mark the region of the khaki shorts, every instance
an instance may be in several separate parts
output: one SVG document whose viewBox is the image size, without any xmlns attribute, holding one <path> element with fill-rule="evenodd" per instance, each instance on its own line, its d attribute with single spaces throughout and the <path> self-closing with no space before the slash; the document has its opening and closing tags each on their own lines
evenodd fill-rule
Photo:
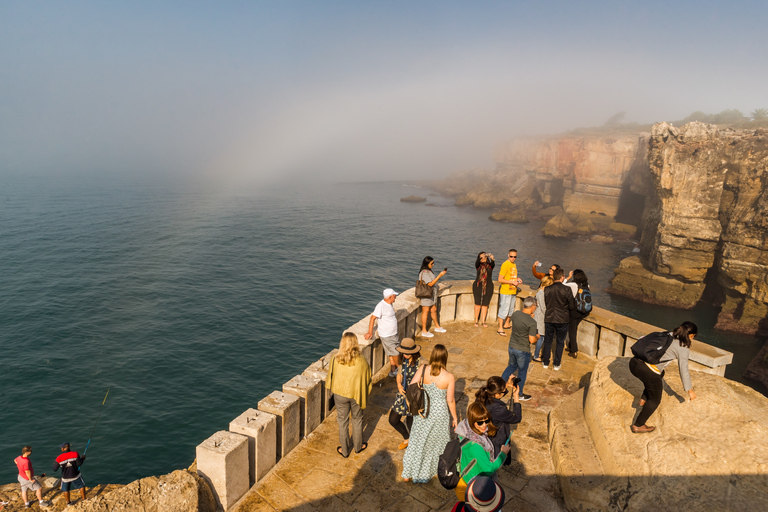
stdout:
<svg viewBox="0 0 768 512">
<path fill-rule="evenodd" d="M 41 485 L 37 481 L 35 478 L 28 480 L 24 478 L 20 475 L 17 476 L 18 480 L 21 486 L 21 490 L 34 491 L 41 489 Z"/>
</svg>

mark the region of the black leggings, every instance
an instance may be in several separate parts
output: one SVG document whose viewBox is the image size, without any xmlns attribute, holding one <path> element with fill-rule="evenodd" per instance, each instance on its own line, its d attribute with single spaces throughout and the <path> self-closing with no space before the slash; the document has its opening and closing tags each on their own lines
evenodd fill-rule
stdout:
<svg viewBox="0 0 768 512">
<path fill-rule="evenodd" d="M 661 400 L 663 388 L 663 371 L 662 375 L 656 374 L 646 365 L 647 364 L 634 356 L 629 363 L 629 367 L 632 374 L 643 382 L 645 387 L 641 397 L 645 402 L 644 406 L 634 422 L 634 426 L 643 426 L 649 418 L 659 406 Z"/>
<path fill-rule="evenodd" d="M 392 427 L 400 433 L 405 440 L 409 439 L 409 433 L 411 429 L 413 421 L 413 416 L 405 415 L 405 424 L 401 420 L 402 416 L 397 413 L 393 410 L 390 410 L 389 417 L 389 422 Z"/>
<path fill-rule="evenodd" d="M 571 317 L 569 321 L 568 334 L 569 334 L 568 347 L 567 347 L 569 352 L 578 352 L 579 350 L 577 339 L 578 327 L 581 322 L 584 318 L 577 318 Z"/>
</svg>

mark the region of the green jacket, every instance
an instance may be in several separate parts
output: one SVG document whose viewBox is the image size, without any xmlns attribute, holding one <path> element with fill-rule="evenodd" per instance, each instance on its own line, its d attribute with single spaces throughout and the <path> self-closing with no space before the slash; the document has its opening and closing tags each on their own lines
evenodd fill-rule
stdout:
<svg viewBox="0 0 768 512">
<path fill-rule="evenodd" d="M 367 398 L 372 389 L 371 374 L 371 370 L 365 359 L 361 356 L 357 357 L 352 365 L 348 366 L 340 364 L 336 361 L 335 355 L 331 362 L 329 373 L 326 379 L 326 387 L 333 393 L 348 398 L 354 399 L 361 408 L 365 409 L 367 405 Z"/>
<path fill-rule="evenodd" d="M 477 462 L 463 478 L 467 484 L 476 476 L 481 475 L 491 477 L 503 463 L 506 457 L 505 453 L 501 452 L 495 460 L 491 461 L 489 453 L 479 444 L 471 440 L 462 447 L 461 460 L 461 466 L 462 472 L 474 458 Z"/>
</svg>

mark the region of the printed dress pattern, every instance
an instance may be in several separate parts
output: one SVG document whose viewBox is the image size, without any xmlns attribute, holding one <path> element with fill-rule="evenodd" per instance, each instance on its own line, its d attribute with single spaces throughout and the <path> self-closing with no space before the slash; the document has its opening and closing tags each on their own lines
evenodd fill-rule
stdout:
<svg viewBox="0 0 768 512">
<path fill-rule="evenodd" d="M 410 382 L 415 375 L 419 367 L 419 364 L 408 364 L 405 360 L 401 366 L 401 371 L 403 387 L 407 391 Z M 398 392 L 396 399 L 391 409 L 401 416 L 412 416 L 408 410 L 404 395 L 403 395 Z"/>
<path fill-rule="evenodd" d="M 438 460 L 450 439 L 450 432 L 451 418 L 446 401 L 447 391 L 437 387 L 434 383 L 424 384 L 424 389 L 430 399 L 430 409 L 428 417 L 424 419 L 419 416 L 414 416 L 413 426 L 410 434 L 409 443 L 403 458 L 403 478 L 411 478 L 414 483 L 427 483 L 437 474 Z"/>
</svg>

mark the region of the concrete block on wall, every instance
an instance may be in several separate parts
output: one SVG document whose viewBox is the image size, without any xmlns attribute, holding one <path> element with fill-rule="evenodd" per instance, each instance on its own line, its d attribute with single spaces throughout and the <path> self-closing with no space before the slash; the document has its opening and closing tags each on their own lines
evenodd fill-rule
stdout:
<svg viewBox="0 0 768 512">
<path fill-rule="evenodd" d="M 231 422 L 229 426 L 230 432 L 246 436 L 248 443 L 249 467 L 249 486 L 260 480 L 276 463 L 277 433 L 277 420 L 274 415 L 251 408 L 247 410 Z"/>
<path fill-rule="evenodd" d="M 371 369 L 373 374 L 377 373 L 383 365 L 384 356 L 384 352 L 383 345 L 380 338 L 377 338 L 374 342 L 372 348 L 372 359 L 373 363 Z"/>
<path fill-rule="evenodd" d="M 226 511 L 250 489 L 249 480 L 249 468 L 248 441 L 245 436 L 225 431 L 219 431 L 196 447 L 197 473 L 211 484 L 217 503 Z"/>
<path fill-rule="evenodd" d="M 456 320 L 456 295 L 446 295 L 441 297 L 440 305 L 439 318 L 441 323 L 448 323 L 452 322 Z"/>
<path fill-rule="evenodd" d="M 276 416 L 277 424 L 276 428 L 277 436 L 277 459 L 278 461 L 293 449 L 298 443 L 300 439 L 300 400 L 298 396 L 277 391 L 274 391 L 258 403 L 258 410 L 270 413 Z"/>
<path fill-rule="evenodd" d="M 469 322 L 473 321 L 474 313 L 474 296 L 470 293 L 458 295 L 456 301 L 456 321 L 462 321 Z"/>
<path fill-rule="evenodd" d="M 332 396 L 329 390 L 326 389 L 325 384 L 331 360 L 339 350 L 335 349 L 328 354 L 308 367 L 303 374 L 309 377 L 317 379 L 321 381 L 322 411 L 322 419 L 325 419 L 334 407 Z"/>
<path fill-rule="evenodd" d="M 496 322 L 497 320 L 499 298 L 499 295 L 496 291 L 492 298 L 488 308 L 488 313 L 486 319 L 487 323 Z"/>
<path fill-rule="evenodd" d="M 633 355 L 631 349 L 632 345 L 637 341 L 637 339 L 627 336 L 625 342 L 624 354 L 622 354 L 626 357 L 633 357 Z"/>
<path fill-rule="evenodd" d="M 318 379 L 311 378 L 304 375 L 298 375 L 293 378 L 283 385 L 283 392 L 298 396 L 300 400 L 300 430 L 299 434 L 301 438 L 305 437 L 311 433 L 321 423 L 322 394 L 321 387 L 323 383 Z"/>
<path fill-rule="evenodd" d="M 598 352 L 597 357 L 617 356 L 621 357 L 624 353 L 624 343 L 625 339 L 623 335 L 615 331 L 605 328 L 601 328 L 598 344 Z"/>
<path fill-rule="evenodd" d="M 587 320 L 584 320 L 579 324 L 577 336 L 579 351 L 588 356 L 595 357 L 597 353 L 600 328 Z"/>
</svg>

